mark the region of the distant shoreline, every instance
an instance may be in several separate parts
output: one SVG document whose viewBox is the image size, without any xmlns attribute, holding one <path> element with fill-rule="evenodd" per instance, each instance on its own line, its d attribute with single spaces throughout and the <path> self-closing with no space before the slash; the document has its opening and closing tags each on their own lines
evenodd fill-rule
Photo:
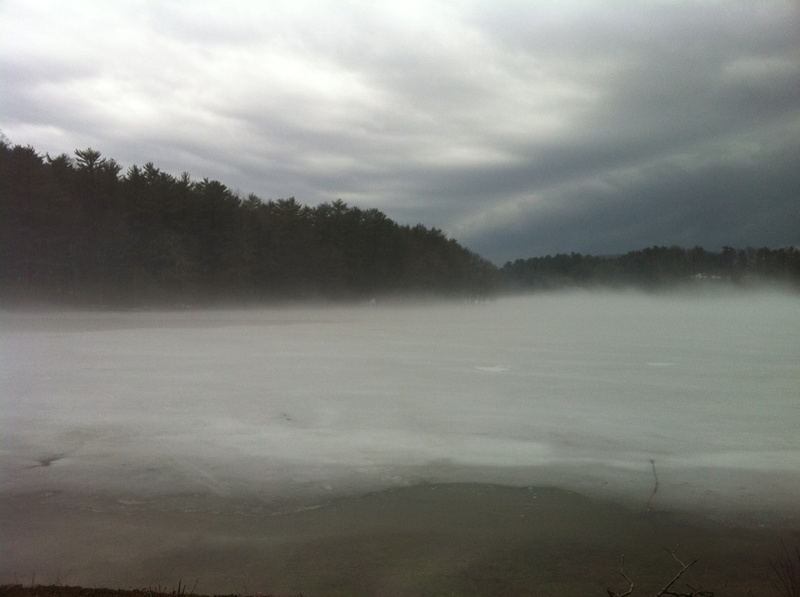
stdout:
<svg viewBox="0 0 800 597">
<path fill-rule="evenodd" d="M 651 296 L 700 296 L 731 295 L 775 292 L 800 297 L 800 285 L 797 281 L 753 278 L 737 280 L 726 279 L 722 280 L 684 279 L 658 284 L 617 283 L 609 282 L 575 283 L 568 281 L 530 285 L 511 285 L 488 294 L 448 294 L 405 292 L 386 294 L 369 294 L 345 297 L 307 297 L 299 296 L 271 297 L 182 295 L 108 301 L 86 296 L 63 296 L 46 292 L 32 292 L 7 289 L 0 295 L 0 311 L 30 313 L 75 311 L 80 312 L 175 312 L 230 309 L 237 310 L 278 309 L 333 307 L 375 307 L 465 303 L 476 304 L 511 298 L 545 296 L 555 294 L 593 294 L 615 295 L 641 294 Z"/>
</svg>

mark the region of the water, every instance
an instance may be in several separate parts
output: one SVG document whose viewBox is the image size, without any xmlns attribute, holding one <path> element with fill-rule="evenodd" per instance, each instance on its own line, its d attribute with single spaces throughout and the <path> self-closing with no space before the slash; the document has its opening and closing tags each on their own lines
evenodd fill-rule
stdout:
<svg viewBox="0 0 800 597">
<path fill-rule="evenodd" d="M 660 480 L 655 498 L 660 506 L 798 511 L 800 494 L 800 301 L 797 296 L 765 293 L 661 296 L 575 293 L 503 299 L 483 304 L 409 305 L 168 312 L 2 313 L 2 367 L 0 371 L 3 496 L 48 491 L 106 496 L 121 504 L 185 495 L 258 500 L 303 500 L 427 482 L 480 481 L 554 486 L 627 498 L 644 504 L 654 489 L 654 462 Z"/>
</svg>

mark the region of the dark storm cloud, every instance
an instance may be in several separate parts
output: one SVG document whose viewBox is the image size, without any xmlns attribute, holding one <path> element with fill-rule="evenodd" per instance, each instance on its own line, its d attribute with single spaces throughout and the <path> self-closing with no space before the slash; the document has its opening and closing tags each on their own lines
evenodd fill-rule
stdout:
<svg viewBox="0 0 800 597">
<path fill-rule="evenodd" d="M 617 252 L 654 244 L 781 245 L 800 243 L 797 164 L 800 133 L 800 7 L 793 1 L 599 2 L 549 3 L 489 2 L 298 2 L 201 4 L 192 2 L 85 2 L 5 2 L 1 66 L 4 91 L 0 128 L 13 140 L 55 154 L 90 145 L 127 166 L 152 161 L 167 171 L 217 179 L 244 194 L 252 192 L 266 199 L 292 196 L 309 204 L 339 198 L 364 208 L 377 207 L 401 222 L 440 227 L 467 246 L 497 261 L 560 251 Z"/>
<path fill-rule="evenodd" d="M 716 251 L 723 246 L 784 246 L 797 244 L 797 223 L 800 218 L 800 204 L 795 198 L 800 176 L 786 176 L 787 164 L 774 165 L 761 164 L 759 168 L 722 167 L 677 177 L 668 170 L 648 180 L 646 185 L 636 185 L 623 190 L 615 189 L 613 196 L 600 192 L 593 195 L 591 201 L 580 201 L 581 209 L 574 211 L 555 211 L 533 218 L 521 217 L 506 228 L 507 236 L 503 245 L 497 245 L 495 236 L 475 239 L 475 246 L 482 246 L 499 261 L 515 247 L 526 247 L 523 251 L 516 250 L 517 254 L 530 255 L 574 251 L 597 254 L 613 254 L 653 245 L 703 246 Z M 567 202 L 575 198 L 563 198 Z"/>
</svg>

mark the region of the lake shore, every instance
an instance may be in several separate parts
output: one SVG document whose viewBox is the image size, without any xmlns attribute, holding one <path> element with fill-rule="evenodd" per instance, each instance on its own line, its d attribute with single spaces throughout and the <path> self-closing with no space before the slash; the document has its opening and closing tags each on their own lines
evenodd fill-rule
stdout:
<svg viewBox="0 0 800 597">
<path fill-rule="evenodd" d="M 698 590 L 714 591 L 714 595 L 776 595 L 770 560 L 779 557 L 781 546 L 800 544 L 800 530 L 795 523 L 747 528 L 731 518 L 720 520 L 689 512 L 635 509 L 562 489 L 467 483 L 434 483 L 341 497 L 317 503 L 271 503 L 196 495 L 165 496 L 162 501 L 133 501 L 50 492 L 2 497 L 1 529 L 5 547 L 0 582 L 4 584 L 55 584 L 128 589 L 175 588 L 179 581 L 197 594 L 354 595 L 605 595 L 607 586 L 620 592 L 628 587 L 620 572 L 620 556 L 625 555 L 625 572 L 645 594 L 658 590 L 681 569 L 668 551 L 680 545 L 675 555 L 686 563 L 699 559 L 680 579 Z"/>
</svg>

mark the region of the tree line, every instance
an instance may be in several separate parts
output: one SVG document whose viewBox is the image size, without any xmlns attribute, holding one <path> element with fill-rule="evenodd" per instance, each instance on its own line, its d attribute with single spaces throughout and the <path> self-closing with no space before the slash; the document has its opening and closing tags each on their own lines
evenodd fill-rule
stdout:
<svg viewBox="0 0 800 597">
<path fill-rule="evenodd" d="M 800 249 L 789 247 L 776 249 L 762 248 L 737 249 L 726 246 L 719 252 L 710 252 L 698 246 L 688 250 L 677 246 L 654 246 L 615 256 L 596 256 L 573 253 L 509 261 L 502 268 L 504 287 L 509 290 L 524 291 L 579 287 L 628 287 L 656 289 L 702 285 L 734 285 L 741 286 L 771 283 L 800 288 Z"/>
<path fill-rule="evenodd" d="M 44 302 L 91 305 L 191 304 L 299 299 L 349 300 L 399 294 L 480 298 L 501 292 L 522 292 L 562 288 L 604 286 L 658 288 L 686 284 L 770 281 L 800 285 L 800 252 L 796 248 L 724 249 L 720 252 L 657 246 L 616 256 L 596 256 L 573 253 L 509 261 L 500 269 L 434 227 L 399 225 L 378 210 L 353 207 L 340 200 L 309 207 L 292 198 L 266 201 L 251 193 L 244 198 L 215 179 L 194 180 L 186 173 L 176 177 L 150 163 L 126 169 L 91 148 L 51 157 L 28 146 L 13 145 L 3 136 L 0 140 L 0 298 L 5 302 Z"/>
<path fill-rule="evenodd" d="M 176 177 L 150 164 L 132 166 L 123 175 L 121 165 L 92 149 L 76 150 L 73 155 L 43 156 L 29 146 L 12 145 L 4 139 L 0 153 L 0 282 L 7 299 L 106 304 L 219 302 L 223 300 L 258 301 L 289 299 L 351 299 L 401 293 L 446 296 L 488 294 L 498 282 L 498 268 L 433 227 L 398 225 L 377 209 L 362 210 L 338 200 L 309 208 L 292 198 L 264 201 L 252 193 L 244 198 L 216 180 L 194 180 L 186 173 Z"/>
</svg>

